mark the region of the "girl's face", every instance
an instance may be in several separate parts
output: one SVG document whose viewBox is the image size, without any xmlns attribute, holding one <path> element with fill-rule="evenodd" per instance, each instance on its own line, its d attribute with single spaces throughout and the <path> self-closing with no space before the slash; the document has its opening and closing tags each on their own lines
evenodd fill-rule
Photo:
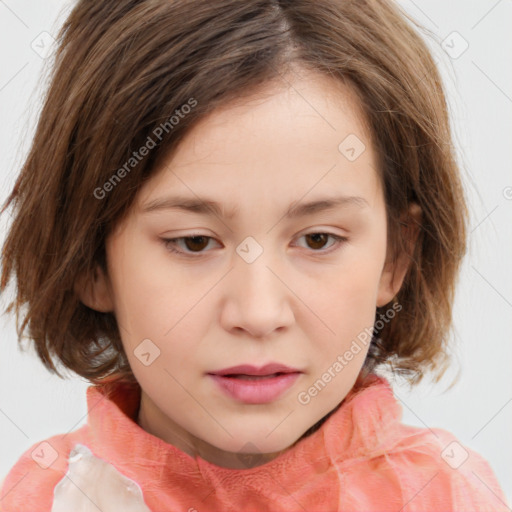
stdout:
<svg viewBox="0 0 512 512">
<path fill-rule="evenodd" d="M 404 276 L 393 284 L 386 260 L 386 209 L 375 157 L 352 95 L 324 78 L 293 76 L 290 87 L 267 89 L 265 96 L 215 111 L 194 128 L 175 153 L 140 191 L 131 213 L 107 240 L 108 277 L 102 276 L 95 283 L 97 309 L 113 311 L 119 323 L 123 344 L 142 392 L 138 421 L 143 429 L 191 455 L 197 455 L 220 466 L 241 468 L 263 464 L 287 448 L 342 401 L 355 383 L 366 356 L 376 308 L 391 301 Z M 241 364 L 259 368 L 271 363 L 285 365 L 296 372 L 283 377 L 220 377 L 214 373 Z M 263 374 L 274 374 L 280 369 L 268 368 Z M 251 374 L 251 369 L 238 369 L 239 374 Z M 249 463 L 242 454 L 255 453 Z"/>
</svg>

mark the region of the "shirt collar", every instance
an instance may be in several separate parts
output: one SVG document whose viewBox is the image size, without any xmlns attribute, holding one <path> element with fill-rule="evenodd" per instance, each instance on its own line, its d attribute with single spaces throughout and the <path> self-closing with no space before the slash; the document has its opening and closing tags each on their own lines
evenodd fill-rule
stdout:
<svg viewBox="0 0 512 512">
<path fill-rule="evenodd" d="M 298 488 L 313 474 L 335 471 L 337 465 L 351 458 L 364 457 L 386 453 L 395 443 L 398 435 L 396 425 L 401 421 L 402 407 L 395 399 L 390 385 L 384 377 L 371 374 L 364 378 L 359 387 L 352 389 L 341 404 L 316 431 L 299 441 L 274 459 L 257 467 L 245 469 L 233 469 L 220 467 L 205 460 L 198 456 L 194 457 L 142 429 L 136 422 L 140 400 L 141 389 L 138 384 L 117 383 L 106 386 L 90 386 L 87 391 L 89 437 L 92 451 L 99 457 L 112 463 L 126 476 L 139 482 L 158 480 L 160 487 L 182 493 L 189 489 L 192 493 L 213 491 L 217 494 L 236 477 L 238 486 L 247 484 L 249 493 L 251 484 L 269 473 L 275 476 L 283 488 L 289 489 Z"/>
</svg>

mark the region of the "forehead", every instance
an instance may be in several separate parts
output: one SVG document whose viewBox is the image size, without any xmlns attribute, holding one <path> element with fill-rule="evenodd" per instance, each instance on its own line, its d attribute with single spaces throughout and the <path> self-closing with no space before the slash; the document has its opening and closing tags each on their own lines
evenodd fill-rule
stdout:
<svg viewBox="0 0 512 512">
<path fill-rule="evenodd" d="M 252 96 L 242 98 L 215 110 L 203 119 L 186 135 L 172 155 L 160 162 L 159 167 L 139 195 L 139 207 L 169 191 L 192 197 L 211 196 L 215 190 L 227 201 L 255 194 L 264 197 L 274 196 L 276 200 L 291 203 L 310 191 L 318 195 L 326 192 L 347 195 L 375 194 L 379 179 L 373 147 L 363 114 L 355 93 L 340 83 L 319 75 L 291 74 L 286 81 L 270 83 Z"/>
</svg>

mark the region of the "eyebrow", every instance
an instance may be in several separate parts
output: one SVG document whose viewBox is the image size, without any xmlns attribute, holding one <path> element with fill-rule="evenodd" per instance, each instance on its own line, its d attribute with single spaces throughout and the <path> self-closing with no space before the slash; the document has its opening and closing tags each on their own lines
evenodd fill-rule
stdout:
<svg viewBox="0 0 512 512">
<path fill-rule="evenodd" d="M 148 203 L 142 207 L 142 212 L 147 213 L 164 210 L 175 209 L 206 215 L 215 215 L 222 218 L 231 219 L 235 217 L 239 212 L 238 207 L 233 207 L 227 211 L 222 204 L 208 198 L 195 198 L 180 196 L 175 196 L 156 199 Z M 332 210 L 337 208 L 355 206 L 359 208 L 365 208 L 369 207 L 369 203 L 363 197 L 357 196 L 337 196 L 335 197 L 324 198 L 305 203 L 295 202 L 290 205 L 284 215 L 287 218 L 298 218 L 313 214 L 322 211 Z"/>
</svg>

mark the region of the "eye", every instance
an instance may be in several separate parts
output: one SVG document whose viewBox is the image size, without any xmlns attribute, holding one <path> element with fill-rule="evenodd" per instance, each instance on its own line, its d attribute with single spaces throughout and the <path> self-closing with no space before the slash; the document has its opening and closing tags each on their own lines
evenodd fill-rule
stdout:
<svg viewBox="0 0 512 512">
<path fill-rule="evenodd" d="M 208 246 L 209 241 L 214 238 L 202 235 L 194 235 L 196 236 L 181 237 L 169 239 L 162 239 L 165 245 L 171 252 L 183 254 L 188 254 L 195 253 L 202 254 L 204 248 Z M 181 241 L 185 242 L 185 250 L 180 249 L 176 249 L 176 245 L 177 247 Z"/>
<path fill-rule="evenodd" d="M 331 252 L 330 250 L 326 251 L 317 250 L 324 248 L 325 244 L 329 237 L 333 239 L 334 243 L 329 246 L 329 249 L 335 246 L 339 246 L 348 240 L 347 238 L 329 233 L 317 232 L 313 232 L 304 235 L 299 238 L 305 238 L 310 248 L 315 249 L 314 253 L 315 252 Z"/>
<path fill-rule="evenodd" d="M 193 235 L 195 236 L 181 237 L 168 239 L 164 237 L 162 240 L 165 246 L 170 252 L 187 255 L 197 254 L 190 257 L 196 257 L 206 252 L 205 250 L 209 243 L 214 238 L 203 235 Z M 332 252 L 330 249 L 341 245 L 348 240 L 347 238 L 329 233 L 317 232 L 313 232 L 301 236 L 299 239 L 303 238 L 307 239 L 308 247 L 319 253 Z M 328 250 L 322 250 L 326 242 L 331 237 L 335 242 L 329 246 Z"/>
</svg>

